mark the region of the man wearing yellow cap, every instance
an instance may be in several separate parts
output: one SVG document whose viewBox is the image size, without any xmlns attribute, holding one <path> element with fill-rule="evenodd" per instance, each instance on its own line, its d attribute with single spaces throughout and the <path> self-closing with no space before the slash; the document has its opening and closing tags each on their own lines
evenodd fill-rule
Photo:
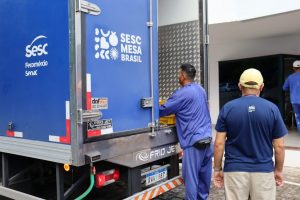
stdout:
<svg viewBox="0 0 300 200">
<path fill-rule="evenodd" d="M 283 181 L 282 172 L 284 160 L 284 145 L 283 136 L 288 133 L 279 111 L 276 105 L 258 96 L 264 87 L 262 74 L 257 70 L 252 68 L 244 71 L 240 77 L 238 85 L 242 93 L 242 97 L 229 102 L 221 109 L 215 129 L 217 130 L 214 149 L 214 182 L 215 186 L 220 187 L 225 186 L 225 191 L 226 199 L 233 200 L 248 200 L 249 196 L 253 199 L 272 200 L 276 200 L 276 186 L 283 186 Z M 222 167 L 222 160 L 225 148 L 225 156 L 224 167 Z M 272 159 L 273 155 L 273 148 L 275 153 L 275 165 Z"/>
<path fill-rule="evenodd" d="M 297 127 L 298 132 L 300 135 L 300 61 L 298 60 L 293 63 L 293 65 L 294 73 L 288 76 L 288 77 L 283 86 L 283 90 L 288 91 L 289 89 L 290 93 L 290 100 L 294 110 Z"/>
</svg>

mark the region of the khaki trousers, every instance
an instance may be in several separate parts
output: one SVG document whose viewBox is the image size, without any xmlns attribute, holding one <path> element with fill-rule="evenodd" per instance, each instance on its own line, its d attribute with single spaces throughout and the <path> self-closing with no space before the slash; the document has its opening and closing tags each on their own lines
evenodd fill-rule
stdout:
<svg viewBox="0 0 300 200">
<path fill-rule="evenodd" d="M 276 187 L 275 180 L 273 172 L 269 173 L 237 172 L 224 172 L 224 176 L 225 192 L 226 200 L 246 200 L 250 199 L 255 200 L 276 200 Z"/>
</svg>

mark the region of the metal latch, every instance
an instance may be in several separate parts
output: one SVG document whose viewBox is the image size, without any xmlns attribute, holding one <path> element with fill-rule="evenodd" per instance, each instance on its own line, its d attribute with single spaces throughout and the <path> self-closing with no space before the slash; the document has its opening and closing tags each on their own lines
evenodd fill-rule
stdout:
<svg viewBox="0 0 300 200">
<path fill-rule="evenodd" d="M 150 96 L 150 98 L 145 98 L 141 99 L 141 107 L 144 108 L 148 108 L 153 107 L 153 100 Z"/>
<path fill-rule="evenodd" d="M 149 27 L 153 27 L 153 22 L 151 21 L 149 22 L 147 22 L 147 26 Z"/>
<path fill-rule="evenodd" d="M 12 131 L 14 127 L 14 126 L 13 122 L 9 122 L 8 125 L 8 131 Z"/>
<path fill-rule="evenodd" d="M 88 2 L 89 1 L 81 0 L 77 0 L 76 9 L 77 12 L 82 12 L 93 15 L 99 15 L 101 12 L 101 10 L 96 4 Z"/>
<path fill-rule="evenodd" d="M 152 130 L 149 134 L 149 136 L 154 137 L 157 135 L 155 131 L 154 130 L 154 129 L 159 127 L 159 120 L 155 120 L 155 122 L 152 122 L 148 123 L 148 128 L 151 128 Z"/>
<path fill-rule="evenodd" d="M 99 110 L 85 110 L 79 109 L 78 112 L 78 123 L 81 124 L 84 122 L 85 122 L 98 119 L 102 117 L 102 112 Z"/>
<path fill-rule="evenodd" d="M 97 162 L 101 160 L 101 153 L 98 151 L 94 151 L 90 152 L 85 155 L 85 159 L 86 163 L 93 163 Z"/>
</svg>

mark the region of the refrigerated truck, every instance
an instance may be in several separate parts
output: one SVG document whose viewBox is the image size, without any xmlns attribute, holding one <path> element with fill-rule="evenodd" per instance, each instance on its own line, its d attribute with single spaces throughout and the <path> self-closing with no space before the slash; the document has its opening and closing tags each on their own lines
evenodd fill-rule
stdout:
<svg viewBox="0 0 300 200">
<path fill-rule="evenodd" d="M 159 126 L 158 107 L 159 92 L 158 83 L 157 0 L 115 0 L 111 1 L 95 0 L 53 0 L 49 1 L 31 0 L 1 0 L 0 5 L 0 53 L 0 130 L 1 178 L 0 195 L 15 199 L 70 199 L 86 197 L 91 190 L 97 195 L 97 190 L 102 190 L 105 186 L 120 183 L 124 191 L 124 196 L 130 199 L 139 198 L 150 199 L 183 183 L 179 175 L 178 158 L 179 150 L 175 127 Z"/>
</svg>

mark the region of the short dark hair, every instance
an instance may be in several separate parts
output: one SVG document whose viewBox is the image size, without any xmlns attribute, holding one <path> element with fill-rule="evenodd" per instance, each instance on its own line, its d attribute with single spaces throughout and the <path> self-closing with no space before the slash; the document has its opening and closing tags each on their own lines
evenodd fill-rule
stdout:
<svg viewBox="0 0 300 200">
<path fill-rule="evenodd" d="M 187 78 L 191 79 L 189 80 L 194 80 L 196 74 L 196 70 L 194 66 L 190 64 L 184 63 L 186 64 L 181 64 L 180 69 L 184 72 L 185 72 L 188 77 Z"/>
</svg>

